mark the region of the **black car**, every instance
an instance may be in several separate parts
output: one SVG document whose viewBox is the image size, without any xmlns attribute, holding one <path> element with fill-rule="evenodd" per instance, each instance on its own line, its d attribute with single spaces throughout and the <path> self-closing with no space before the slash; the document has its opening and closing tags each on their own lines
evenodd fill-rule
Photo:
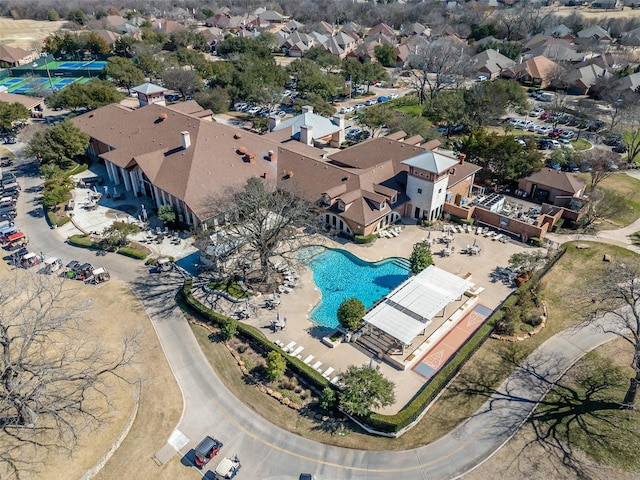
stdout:
<svg viewBox="0 0 640 480">
<path fill-rule="evenodd" d="M 15 144 L 16 142 L 16 141 L 15 137 L 8 136 L 3 139 L 3 143 L 6 144 Z"/>
<path fill-rule="evenodd" d="M 612 149 L 613 152 L 622 154 L 627 152 L 628 150 L 627 146 L 621 143 L 620 143 L 615 146 Z"/>
<path fill-rule="evenodd" d="M 614 146 L 618 145 L 622 141 L 621 137 L 620 137 L 616 135 L 612 135 L 612 136 L 605 137 L 602 142 L 605 145 L 610 146 Z"/>
</svg>

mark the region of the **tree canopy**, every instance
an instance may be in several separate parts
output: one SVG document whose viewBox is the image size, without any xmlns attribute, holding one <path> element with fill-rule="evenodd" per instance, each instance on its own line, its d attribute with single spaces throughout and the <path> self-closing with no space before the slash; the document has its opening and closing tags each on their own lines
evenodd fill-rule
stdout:
<svg viewBox="0 0 640 480">
<path fill-rule="evenodd" d="M 131 87 L 140 84 L 144 82 L 144 74 L 142 70 L 135 66 L 131 60 L 121 57 L 109 57 L 105 69 L 105 73 L 121 87 L 125 87 L 130 91 Z"/>
<path fill-rule="evenodd" d="M 45 103 L 51 108 L 69 109 L 75 112 L 82 109 L 92 110 L 108 104 L 117 103 L 124 98 L 122 94 L 118 92 L 116 87 L 110 82 L 96 78 L 92 78 L 88 83 L 73 83 L 60 90 L 55 91 L 45 99 Z"/>
<path fill-rule="evenodd" d="M 364 305 L 359 299 L 353 297 L 343 301 L 340 305 L 336 313 L 338 321 L 342 327 L 348 330 L 355 330 L 361 322 L 366 312 L 366 309 Z"/>
<path fill-rule="evenodd" d="M 71 161 L 79 155 L 84 153 L 89 143 L 89 136 L 83 133 L 68 120 L 62 122 L 40 131 L 36 132 L 26 146 L 25 153 L 30 156 L 38 158 L 42 164 L 54 164 L 63 169 L 67 167 Z"/>
<path fill-rule="evenodd" d="M 0 101 L 0 127 L 4 133 L 8 131 L 13 127 L 14 122 L 21 121 L 26 121 L 29 117 L 30 114 L 28 109 L 23 105 L 16 102 L 12 103 Z"/>
<path fill-rule="evenodd" d="M 410 257 L 411 272 L 414 274 L 418 274 L 429 266 L 433 265 L 433 261 L 430 247 L 428 243 L 424 242 L 420 242 L 415 244 L 414 244 L 411 256 Z"/>
<path fill-rule="evenodd" d="M 365 416 L 375 409 L 382 408 L 392 404 L 395 400 L 394 383 L 388 380 L 378 371 L 368 366 L 359 367 L 351 365 L 342 376 L 341 382 L 344 386 L 342 390 L 339 394 L 339 408 L 345 412 L 352 415 Z"/>
</svg>

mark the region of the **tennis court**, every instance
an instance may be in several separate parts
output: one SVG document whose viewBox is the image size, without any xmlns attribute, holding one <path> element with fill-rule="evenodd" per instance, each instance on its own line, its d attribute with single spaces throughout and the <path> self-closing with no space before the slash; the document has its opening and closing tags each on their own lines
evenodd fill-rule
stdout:
<svg viewBox="0 0 640 480">
<path fill-rule="evenodd" d="M 48 83 L 48 79 L 44 78 L 32 78 L 23 80 L 25 81 L 21 84 L 9 89 L 9 93 L 20 94 L 24 94 L 38 90 L 43 90 L 42 86 Z"/>
<path fill-rule="evenodd" d="M 13 77 L 0 80 L 0 86 L 4 86 L 8 88 L 8 93 L 23 94 L 35 94 L 37 95 L 52 91 L 47 77 Z M 85 83 L 89 81 L 89 77 L 73 77 L 58 78 L 54 77 L 50 80 L 55 90 L 59 90 L 73 83 Z"/>
<path fill-rule="evenodd" d="M 48 62 L 48 64 L 44 64 L 36 68 L 38 70 L 46 70 L 47 68 L 52 71 L 59 70 L 102 70 L 106 66 L 107 62 L 103 61 L 88 61 L 90 62 L 82 61 L 54 61 L 52 62 Z"/>
</svg>

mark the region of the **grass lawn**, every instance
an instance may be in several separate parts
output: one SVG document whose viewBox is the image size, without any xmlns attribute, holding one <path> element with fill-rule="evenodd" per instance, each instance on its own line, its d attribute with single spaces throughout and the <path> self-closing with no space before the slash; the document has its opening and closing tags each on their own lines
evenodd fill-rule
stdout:
<svg viewBox="0 0 640 480">
<path fill-rule="evenodd" d="M 629 365 L 633 355 L 633 348 L 621 338 L 602 346 L 582 358 L 558 383 L 535 413 L 533 419 L 536 429 L 543 434 L 547 434 L 552 443 L 560 441 L 579 448 L 595 461 L 602 464 L 634 471 L 640 470 L 640 458 L 637 454 L 640 443 L 640 423 L 637 412 L 628 410 L 620 410 L 618 403 L 623 399 L 633 372 Z"/>
<path fill-rule="evenodd" d="M 621 195 L 626 199 L 629 208 L 620 212 L 607 220 L 615 225 L 624 226 L 628 225 L 640 217 L 640 180 L 625 174 L 614 174 L 600 183 L 599 187 L 608 195 L 616 194 Z M 610 228 L 610 226 L 604 225 L 603 228 Z"/>
<path fill-rule="evenodd" d="M 548 326 L 537 335 L 524 342 L 513 344 L 489 339 L 463 368 L 450 387 L 431 408 L 418 425 L 398 439 L 392 439 L 369 436 L 353 425 L 347 424 L 346 436 L 335 436 L 325 430 L 316 422 L 291 413 L 289 409 L 281 406 L 244 382 L 234 361 L 221 343 L 208 339 L 208 333 L 201 327 L 193 326 L 194 333 L 211 364 L 230 390 L 253 409 L 279 426 L 302 436 L 329 444 L 366 450 L 401 450 L 413 448 L 430 443 L 447 433 L 471 415 L 486 401 L 486 397 L 514 368 L 513 361 L 524 357 L 553 335 L 581 321 L 584 316 L 573 299 L 580 299 L 585 285 L 599 277 L 608 264 L 601 260 L 605 252 L 615 260 L 637 261 L 637 255 L 625 249 L 611 245 L 586 242 L 577 242 L 589 248 L 577 249 L 573 243 L 567 246 L 567 252 L 550 271 L 542 281 L 541 294 L 548 306 Z"/>
<path fill-rule="evenodd" d="M 578 139 L 578 140 L 571 141 L 571 145 L 573 146 L 575 150 L 579 151 L 583 151 L 588 149 L 592 147 L 592 144 L 586 140 L 582 139 Z"/>
<path fill-rule="evenodd" d="M 421 116 L 424 109 L 425 108 L 421 105 L 401 105 L 403 106 L 399 106 L 393 107 L 393 110 L 400 111 L 407 114 L 414 116 Z"/>
</svg>

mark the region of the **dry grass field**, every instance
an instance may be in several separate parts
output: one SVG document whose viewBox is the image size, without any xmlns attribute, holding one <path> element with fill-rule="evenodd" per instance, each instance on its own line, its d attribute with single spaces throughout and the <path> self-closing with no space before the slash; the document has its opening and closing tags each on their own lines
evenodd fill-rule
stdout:
<svg viewBox="0 0 640 480">
<path fill-rule="evenodd" d="M 608 18 L 625 19 L 640 16 L 640 9 L 623 8 L 625 10 L 609 10 L 589 9 L 585 7 L 549 7 L 547 10 L 551 13 L 560 16 L 567 16 L 576 13 L 580 14 L 586 19 L 597 19 L 603 21 Z"/>
<path fill-rule="evenodd" d="M 67 22 L 63 21 L 50 22 L 48 21 L 22 20 L 14 20 L 10 18 L 0 17 L 0 42 L 11 46 L 23 48 L 29 50 L 33 48 L 34 43 L 41 44 L 44 39 L 52 33 L 60 29 Z"/>
<path fill-rule="evenodd" d="M 178 421 L 182 410 L 182 397 L 165 358 L 148 316 L 127 285 L 121 282 L 110 282 L 97 288 L 72 281 L 66 281 L 75 301 L 82 305 L 90 305 L 80 327 L 83 336 L 76 341 L 89 345 L 98 343 L 106 350 L 115 354 L 121 350 L 123 337 L 135 332 L 137 340 L 137 353 L 133 363 L 121 372 L 129 379 L 141 379 L 140 403 L 135 422 L 124 442 L 96 478 L 133 478 L 132 471 L 136 478 L 174 479 L 185 472 L 177 454 L 168 465 L 158 467 L 151 458 L 164 444 Z M 124 427 L 131 414 L 136 390 L 134 385 L 114 379 L 106 385 L 107 402 L 102 398 L 92 399 L 102 415 L 102 421 L 98 424 L 90 424 L 80 430 L 78 445 L 70 455 L 67 451 L 28 452 L 40 461 L 39 471 L 21 473 L 21 479 L 48 478 L 52 480 L 79 478 L 101 458 Z M 12 281 L 16 275 L 30 275 L 30 272 L 11 271 L 3 261 L 0 265 L 0 282 Z M 5 473 L 0 464 L 0 478 L 5 478 Z"/>
</svg>

